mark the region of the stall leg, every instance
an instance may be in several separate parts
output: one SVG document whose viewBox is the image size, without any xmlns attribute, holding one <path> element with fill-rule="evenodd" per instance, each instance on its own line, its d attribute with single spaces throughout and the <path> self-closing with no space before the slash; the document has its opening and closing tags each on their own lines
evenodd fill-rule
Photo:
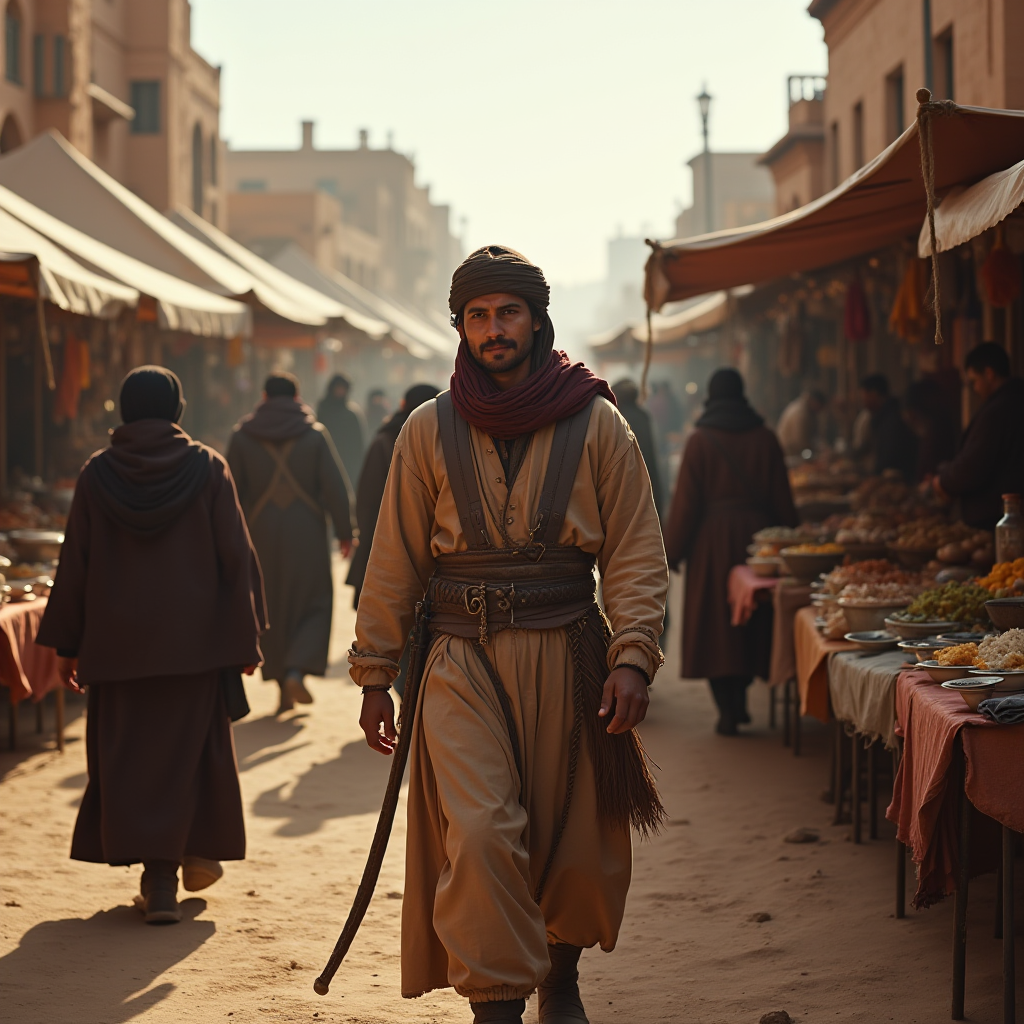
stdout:
<svg viewBox="0 0 1024 1024">
<path fill-rule="evenodd" d="M 38 734 L 42 734 L 44 725 L 43 706 L 42 701 L 35 704 L 36 732 Z"/>
<path fill-rule="evenodd" d="M 895 915 L 897 919 L 903 919 L 905 915 L 906 863 L 906 848 L 897 836 L 895 844 L 896 850 L 896 908 Z M 899 765 L 900 753 L 898 748 L 892 752 L 893 777 L 895 781 Z"/>
<path fill-rule="evenodd" d="M 64 753 L 65 747 L 65 694 L 62 686 L 55 691 L 55 717 L 56 739 L 57 748 L 59 752 Z"/>
<path fill-rule="evenodd" d="M 861 778 L 862 745 L 860 735 L 854 732 L 851 739 L 851 803 L 852 841 L 856 844 L 862 843 L 862 801 Z"/>
<path fill-rule="evenodd" d="M 791 693 L 792 680 L 786 680 L 783 689 L 783 705 L 782 709 L 783 721 L 783 745 L 788 747 L 791 743 L 791 719 L 790 715 Z"/>
<path fill-rule="evenodd" d="M 957 887 L 954 896 L 953 974 L 952 985 L 952 1020 L 964 1020 L 967 929 L 967 908 L 969 889 L 970 824 L 971 806 L 966 795 L 962 753 L 958 783 L 960 798 L 959 853 L 960 860 Z"/>
<path fill-rule="evenodd" d="M 776 706 L 777 698 L 776 689 L 773 685 L 768 687 L 769 695 L 769 728 L 773 730 L 776 728 Z"/>
<path fill-rule="evenodd" d="M 1015 1024 L 1015 969 L 1014 884 L 1016 841 L 1016 832 L 1003 825 L 1002 832 L 1002 889 L 1001 894 L 1002 908 L 1003 956 L 1003 1024 Z"/>
<path fill-rule="evenodd" d="M 834 720 L 833 741 L 834 752 L 833 775 L 834 807 L 833 825 L 841 824 L 843 817 L 845 785 L 844 784 L 844 730 L 842 724 L 839 720 Z"/>
<path fill-rule="evenodd" d="M 867 774 L 869 815 L 869 838 L 876 841 L 879 837 L 878 828 L 878 781 L 877 776 L 878 772 L 877 743 L 873 741 L 868 750 Z"/>
<path fill-rule="evenodd" d="M 1003 882 L 1003 860 L 1001 859 L 997 869 L 995 890 L 996 896 L 994 904 L 993 938 L 1000 940 L 1003 938 L 1003 907 L 1002 902 Z"/>
<path fill-rule="evenodd" d="M 801 714 L 800 697 L 798 687 L 794 696 L 793 719 L 793 753 L 795 757 L 800 756 L 801 750 Z"/>
<path fill-rule="evenodd" d="M 18 731 L 18 705 L 12 699 L 9 704 L 9 743 L 11 751 L 17 751 Z"/>
</svg>

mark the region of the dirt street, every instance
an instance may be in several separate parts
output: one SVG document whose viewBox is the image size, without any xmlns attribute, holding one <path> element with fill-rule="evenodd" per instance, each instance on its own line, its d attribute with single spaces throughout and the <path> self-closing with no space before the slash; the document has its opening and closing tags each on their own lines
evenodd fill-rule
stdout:
<svg viewBox="0 0 1024 1024">
<path fill-rule="evenodd" d="M 398 947 L 405 840 L 402 810 L 374 902 L 351 955 L 325 999 L 311 989 L 344 920 L 374 826 L 389 763 L 366 748 L 356 723 L 359 695 L 346 676 L 343 654 L 352 634 L 351 591 L 339 586 L 332 678 L 310 682 L 317 703 L 279 722 L 273 718 L 276 688 L 256 681 L 248 685 L 253 713 L 234 730 L 247 813 L 249 857 L 228 865 L 222 882 L 184 903 L 187 918 L 176 927 L 145 927 L 131 904 L 141 870 L 75 863 L 67 857 L 75 813 L 85 781 L 84 719 L 76 702 L 65 755 L 52 751 L 52 736 L 30 733 L 31 711 L 23 709 L 23 750 L 0 753 L 0 1020 L 14 1024 L 306 1021 L 331 1022 L 468 1022 L 468 1005 L 447 990 L 413 1002 L 400 999 Z M 583 989 L 593 1024 L 616 1022 L 756 1023 L 765 1012 L 783 1009 L 800 1022 L 937 1022 L 948 1020 L 952 901 L 898 921 L 893 918 L 893 833 L 859 847 L 847 841 L 848 826 L 830 826 L 831 808 L 820 800 L 828 764 L 828 732 L 808 726 L 804 755 L 796 760 L 767 726 L 765 689 L 754 690 L 755 725 L 744 739 L 725 739 L 712 734 L 714 717 L 706 686 L 677 680 L 679 615 L 674 614 L 669 663 L 658 679 L 644 740 L 661 769 L 660 782 L 672 820 L 662 836 L 636 849 L 635 877 L 618 951 L 584 953 Z M 1001 1021 L 1000 944 L 992 938 L 993 878 L 972 885 L 967 1004 L 970 1021 Z M 786 845 L 782 836 L 801 825 L 820 830 L 821 843 Z"/>
</svg>

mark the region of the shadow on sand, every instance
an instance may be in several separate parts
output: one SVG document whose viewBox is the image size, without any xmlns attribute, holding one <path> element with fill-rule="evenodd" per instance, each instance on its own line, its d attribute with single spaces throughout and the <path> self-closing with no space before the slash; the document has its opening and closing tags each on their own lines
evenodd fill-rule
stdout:
<svg viewBox="0 0 1024 1024">
<path fill-rule="evenodd" d="M 181 903 L 185 918 L 178 926 L 145 926 L 137 909 L 124 906 L 97 913 L 88 919 L 67 919 L 40 923 L 24 934 L 17 949 L 0 959 L 0 992 L 4 993 L 2 1019 L 20 1024 L 40 1024 L 73 1020 L 81 1024 L 121 1024 L 141 1015 L 169 996 L 176 986 L 167 982 L 142 992 L 166 970 L 189 956 L 215 933 L 215 923 L 195 919 L 207 907 L 204 899 L 190 898 Z"/>
<path fill-rule="evenodd" d="M 298 780 L 291 794 L 285 799 L 282 794 L 286 784 L 272 788 L 259 796 L 253 806 L 253 812 L 262 817 L 285 819 L 275 833 L 282 836 L 301 836 L 316 832 L 326 820 L 379 811 L 391 766 L 391 759 L 372 751 L 363 740 L 358 740 L 345 745 L 337 758 L 327 762 L 313 765 Z"/>
<path fill-rule="evenodd" d="M 257 718 L 247 717 L 234 725 L 233 731 L 239 771 L 243 772 L 276 759 L 308 744 L 303 742 L 284 746 L 299 737 L 305 726 L 306 714 L 297 714 L 283 720 L 270 715 Z"/>
</svg>

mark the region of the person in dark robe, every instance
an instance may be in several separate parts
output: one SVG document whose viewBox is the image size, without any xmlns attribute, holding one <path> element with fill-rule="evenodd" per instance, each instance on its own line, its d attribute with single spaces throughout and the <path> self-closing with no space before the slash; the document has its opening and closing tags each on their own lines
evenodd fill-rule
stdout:
<svg viewBox="0 0 1024 1024">
<path fill-rule="evenodd" d="M 942 465 L 930 483 L 938 497 L 958 500 L 960 516 L 966 523 L 979 529 L 992 530 L 1003 514 L 1002 494 L 1024 494 L 1024 380 L 1011 376 L 1010 360 L 1005 349 L 993 342 L 984 342 L 971 349 L 965 361 L 965 371 L 968 382 L 982 402 L 964 435 L 959 453 L 954 459 Z"/>
<path fill-rule="evenodd" d="M 615 395 L 619 409 L 632 430 L 646 464 L 650 478 L 655 505 L 661 516 L 664 508 L 664 498 L 659 467 L 658 451 L 650 413 L 639 405 L 639 389 L 633 380 L 626 378 L 613 385 L 612 390 Z"/>
<path fill-rule="evenodd" d="M 366 436 L 372 439 L 388 418 L 390 411 L 390 404 L 384 390 L 380 388 L 374 388 L 368 391 L 365 413 L 366 428 L 367 432 Z"/>
<path fill-rule="evenodd" d="M 229 446 L 228 459 L 263 571 L 271 625 L 263 643 L 264 657 L 263 678 L 277 681 L 282 692 L 278 715 L 313 700 L 303 681 L 306 675 L 322 676 L 326 673 L 333 607 L 333 586 L 327 514 L 344 556 L 350 553 L 353 528 L 350 511 L 350 483 L 329 433 L 299 397 L 297 379 L 289 373 L 273 373 L 266 379 L 263 401 L 237 425 Z"/>
<path fill-rule="evenodd" d="M 191 892 L 212 884 L 223 873 L 219 861 L 245 858 L 245 831 L 230 722 L 247 712 L 240 672 L 252 672 L 262 659 L 257 637 L 267 624 L 260 571 L 228 466 L 219 454 L 195 441 L 178 424 L 184 405 L 179 378 L 161 366 L 134 369 L 121 385 L 120 405 L 123 424 L 112 432 L 110 447 L 93 455 L 83 469 L 75 489 L 58 570 L 36 642 L 57 649 L 60 676 L 69 689 L 88 692 L 87 752 L 88 782 L 78 814 L 71 850 L 72 859 L 117 865 L 144 864 L 138 903 L 148 923 L 171 923 L 182 919 L 177 899 L 178 869 L 183 866 L 183 886 Z"/>
<path fill-rule="evenodd" d="M 331 379 L 325 395 L 317 407 L 316 418 L 326 429 L 341 460 L 350 481 L 358 481 L 365 453 L 367 432 L 366 424 L 362 411 L 348 402 L 352 384 L 343 374 L 336 374 Z"/>
<path fill-rule="evenodd" d="M 927 479 L 934 475 L 940 465 L 950 460 L 955 454 L 959 427 L 956 417 L 952 414 L 946 396 L 937 380 L 931 375 L 909 384 L 904 401 L 904 414 L 907 422 L 917 439 L 917 461 L 916 480 Z"/>
<path fill-rule="evenodd" d="M 753 533 L 770 525 L 796 526 L 798 522 L 780 443 L 745 398 L 743 377 L 735 369 L 718 369 L 710 379 L 705 409 L 684 451 L 672 505 L 664 529 L 669 566 L 677 569 L 682 561 L 687 561 L 683 615 L 682 677 L 708 678 L 720 718 L 716 729 L 723 735 L 736 735 L 738 725 L 750 722 L 746 692 L 755 675 L 767 678 L 771 628 L 769 607 L 760 607 L 746 626 L 732 626 L 726 586 L 731 567 L 744 563 Z"/>
<path fill-rule="evenodd" d="M 869 442 L 868 454 L 872 471 L 876 475 L 881 475 L 887 470 L 897 470 L 906 482 L 915 480 L 918 456 L 918 440 L 903 416 L 898 398 L 891 395 L 888 380 L 883 374 L 870 374 L 863 379 L 860 386 L 863 407 L 870 413 Z"/>
<path fill-rule="evenodd" d="M 362 588 L 377 520 L 398 435 L 412 411 L 438 395 L 440 389 L 430 384 L 417 384 L 407 389 L 398 411 L 383 423 L 368 448 L 356 492 L 356 520 L 359 526 L 359 543 L 353 552 L 346 583 L 355 589 L 353 607 L 358 608 L 359 594 Z"/>
</svg>

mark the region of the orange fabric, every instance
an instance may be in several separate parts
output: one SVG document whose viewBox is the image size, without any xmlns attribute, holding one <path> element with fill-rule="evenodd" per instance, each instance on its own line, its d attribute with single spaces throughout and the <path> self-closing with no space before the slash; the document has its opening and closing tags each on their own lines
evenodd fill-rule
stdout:
<svg viewBox="0 0 1024 1024">
<path fill-rule="evenodd" d="M 930 906 L 955 890 L 959 871 L 958 812 L 959 792 L 950 785 L 956 735 L 961 733 L 967 768 L 966 790 L 969 801 L 981 812 L 1016 829 L 1024 829 L 1024 758 L 1021 754 L 1024 726 L 999 726 L 969 709 L 960 696 L 934 683 L 923 670 L 901 672 L 897 682 L 896 696 L 897 732 L 904 737 L 904 750 L 886 817 L 897 825 L 897 838 L 911 849 L 912 858 L 919 866 L 919 882 L 912 904 L 919 908 Z M 974 813 L 970 857 L 972 875 L 994 869 L 998 859 L 998 839 L 991 821 Z"/>
<path fill-rule="evenodd" d="M 924 301 L 927 282 L 926 261 L 911 256 L 908 262 L 890 314 L 889 323 L 890 328 L 898 337 L 911 342 L 920 342 L 926 328 L 926 317 L 924 309 Z"/>
<path fill-rule="evenodd" d="M 84 360 L 88 360 L 87 347 L 75 334 L 68 332 L 65 339 L 63 364 L 60 380 L 58 385 L 53 415 L 55 423 L 59 424 L 67 420 L 77 418 L 80 394 L 83 386 L 83 375 L 89 375 L 88 362 L 83 368 L 83 350 L 85 350 Z"/>
<path fill-rule="evenodd" d="M 747 623 L 755 611 L 758 592 L 764 590 L 773 590 L 778 584 L 777 578 L 758 577 L 748 565 L 736 565 L 730 571 L 728 582 L 728 601 L 731 611 L 731 625 L 741 626 Z"/>
<path fill-rule="evenodd" d="M 836 641 L 826 640 L 816 627 L 817 609 L 813 607 L 800 608 L 796 614 L 794 627 L 795 670 L 800 696 L 802 714 L 811 715 L 826 723 L 831 719 L 829 704 L 828 669 L 828 655 L 834 651 L 854 650 L 854 645 L 846 641 Z"/>
<path fill-rule="evenodd" d="M 45 597 L 31 602 L 8 604 L 0 608 L 0 684 L 9 687 L 11 703 L 15 703 L 30 697 L 36 702 L 61 685 L 57 672 L 57 656 L 53 649 L 39 646 L 34 642 L 47 604 Z"/>
</svg>

